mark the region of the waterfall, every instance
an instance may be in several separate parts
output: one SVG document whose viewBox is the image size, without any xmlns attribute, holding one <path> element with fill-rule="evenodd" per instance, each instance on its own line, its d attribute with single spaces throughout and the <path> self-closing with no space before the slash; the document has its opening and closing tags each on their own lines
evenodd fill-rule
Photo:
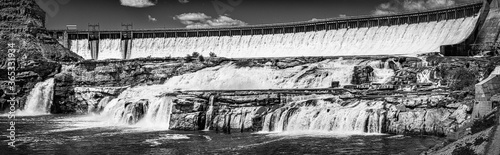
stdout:
<svg viewBox="0 0 500 155">
<path fill-rule="evenodd" d="M 89 42 L 88 39 L 78 39 L 76 40 L 71 40 L 70 46 L 70 50 L 77 54 L 81 56 L 85 59 L 92 59 L 92 56 L 91 51 L 89 46 Z"/>
<path fill-rule="evenodd" d="M 138 38 L 134 38 L 130 43 L 130 54 L 121 52 L 122 46 L 120 45 L 121 39 L 102 39 L 99 43 L 99 60 L 111 58 L 121 59 L 125 55 L 129 58 L 160 57 L 183 57 L 194 52 L 198 52 L 202 55 L 207 56 L 212 52 L 221 57 L 234 58 L 265 57 L 288 57 L 311 56 L 383 55 L 414 55 L 433 52 L 439 52 L 440 46 L 459 43 L 471 35 L 478 20 L 478 16 L 462 18 L 409 24 L 363 28 L 328 30 L 319 31 L 278 34 L 248 35 L 192 37 L 176 37 Z M 71 50 L 87 59 L 93 58 L 89 48 L 93 46 L 89 42 L 84 40 L 76 40 L 71 42 Z"/>
<path fill-rule="evenodd" d="M 122 47 L 121 46 L 121 39 L 101 39 L 99 43 L 99 51 L 98 60 L 113 59 L 121 59 L 123 58 L 123 54 L 121 51 Z"/>
<path fill-rule="evenodd" d="M 206 113 L 205 129 L 203 130 L 207 131 L 210 130 L 211 125 L 212 123 L 212 119 L 214 106 L 213 103 L 214 105 L 214 100 L 215 96 L 213 95 L 212 94 L 209 98 L 209 107 Z"/>
<path fill-rule="evenodd" d="M 426 69 L 417 73 L 417 83 L 432 83 L 431 79 L 430 81 L 432 70 L 428 69 Z"/>
<path fill-rule="evenodd" d="M 153 86 L 141 86 L 128 89 L 121 93 L 117 98 L 113 99 L 106 104 L 104 103 L 98 103 L 104 106 L 104 110 L 99 115 L 106 118 L 111 118 L 108 123 L 115 125 L 133 125 L 143 127 L 158 129 L 169 129 L 171 116 L 173 109 L 173 104 L 172 97 L 166 96 L 162 96 L 161 93 L 169 91 L 160 85 Z"/>
<path fill-rule="evenodd" d="M 173 106 L 172 97 L 166 97 L 162 97 L 151 103 L 154 103 L 150 106 L 152 107 L 147 110 L 146 115 L 142 121 L 138 123 L 139 125 L 155 127 L 161 127 L 165 129 L 169 129 L 170 125 L 170 121 L 173 108 Z"/>
<path fill-rule="evenodd" d="M 171 88 L 177 88 L 185 90 L 208 90 L 247 89 L 283 89 L 306 88 L 330 88 L 333 81 L 338 81 L 342 85 L 347 85 L 351 84 L 352 76 L 354 71 L 354 67 L 360 65 L 367 65 L 363 60 L 348 60 L 337 59 L 333 60 L 327 60 L 320 62 L 301 65 L 284 69 L 279 69 L 273 66 L 245 66 L 241 67 L 234 63 L 230 63 L 214 67 L 207 68 L 196 72 L 173 77 L 164 84 Z M 388 78 L 393 76 L 393 74 L 381 74 L 379 75 Z M 392 71 L 391 69 L 383 69 L 385 70 Z"/>
<path fill-rule="evenodd" d="M 137 38 L 132 41 L 133 46 L 131 58 L 150 57 L 183 57 L 194 52 L 198 52 L 207 57 L 211 51 L 219 56 L 231 58 L 266 57 L 285 57 L 308 56 L 334 56 L 357 55 L 413 55 L 432 52 L 439 52 L 440 45 L 446 45 L 458 43 L 468 37 L 474 29 L 473 25 L 477 22 L 478 16 L 464 18 L 408 24 L 362 28 L 330 30 L 326 30 L 311 32 L 291 33 L 279 34 L 220 36 L 196 37 L 160 38 Z"/>
<path fill-rule="evenodd" d="M 375 83 L 379 83 L 382 84 L 387 83 L 391 81 L 395 74 L 395 73 L 394 69 L 390 68 L 390 62 L 394 62 L 396 68 L 398 69 L 400 68 L 400 64 L 395 62 L 392 60 L 386 60 L 385 62 L 375 61 L 371 62 L 370 65 L 373 69 L 373 75 L 371 78 L 371 82 Z"/>
<path fill-rule="evenodd" d="M 302 131 L 329 131 L 343 133 L 381 133 L 385 117 L 385 112 L 383 109 L 383 102 L 379 101 L 355 101 L 345 106 L 321 100 L 313 100 L 313 102 L 309 101 L 305 101 L 289 104 L 293 106 L 289 106 L 283 107 L 267 114 L 263 123 L 263 132 Z"/>
<path fill-rule="evenodd" d="M 55 79 L 51 78 L 47 80 L 42 82 L 37 83 L 33 89 L 30 92 L 25 103 L 24 109 L 18 112 L 18 115 L 39 115 L 50 114 L 50 108 L 52 105 L 53 98 L 54 92 L 54 80 Z"/>
</svg>

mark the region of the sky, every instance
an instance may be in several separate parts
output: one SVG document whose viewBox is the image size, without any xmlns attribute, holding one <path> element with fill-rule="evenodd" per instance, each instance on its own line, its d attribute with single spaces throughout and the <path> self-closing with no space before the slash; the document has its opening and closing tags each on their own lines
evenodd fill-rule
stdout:
<svg viewBox="0 0 500 155">
<path fill-rule="evenodd" d="M 99 24 L 101 30 L 116 30 L 123 29 L 122 24 L 132 24 L 134 29 L 189 28 L 231 26 L 253 25 L 264 24 L 293 22 L 336 17 L 381 14 L 391 14 L 406 11 L 420 11 L 440 7 L 444 7 L 466 2 L 471 0 L 36 0 L 40 7 L 47 12 L 46 25 L 47 29 L 65 29 L 67 25 L 77 25 L 78 29 L 83 30 L 88 29 L 88 24 Z"/>
</svg>

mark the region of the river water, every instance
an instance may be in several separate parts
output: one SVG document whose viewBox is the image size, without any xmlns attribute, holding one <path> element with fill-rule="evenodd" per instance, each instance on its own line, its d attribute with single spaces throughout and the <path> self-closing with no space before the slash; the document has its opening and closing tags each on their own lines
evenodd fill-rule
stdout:
<svg viewBox="0 0 500 155">
<path fill-rule="evenodd" d="M 396 135 L 371 134 L 359 135 L 348 135 L 329 132 L 317 133 L 310 132 L 276 133 L 242 133 L 234 132 L 230 134 L 217 133 L 213 131 L 171 131 L 138 126 L 118 126 L 106 124 L 102 119 L 94 116 L 62 115 L 43 115 L 41 116 L 25 116 L 16 118 L 16 149 L 9 148 L 7 144 L 9 139 L 5 136 L 1 136 L 0 154 L 417 154 L 441 142 L 441 139 L 433 137 L 416 137 Z M 6 135 L 9 119 L 3 115 L 0 120 L 3 135 Z"/>
</svg>

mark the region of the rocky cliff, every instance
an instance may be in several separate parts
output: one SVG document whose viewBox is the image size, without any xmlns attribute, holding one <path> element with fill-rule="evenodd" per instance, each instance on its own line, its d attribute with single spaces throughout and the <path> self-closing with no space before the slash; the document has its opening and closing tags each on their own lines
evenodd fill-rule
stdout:
<svg viewBox="0 0 500 155">
<path fill-rule="evenodd" d="M 17 50 L 15 63 L 16 69 L 16 88 L 17 96 L 20 100 L 20 103 L 24 103 L 26 97 L 30 90 L 34 87 L 36 83 L 53 76 L 59 72 L 61 67 L 60 62 L 75 62 L 83 59 L 74 53 L 66 49 L 55 40 L 50 38 L 44 31 L 45 14 L 34 1 L 28 0 L 1 0 L 0 3 L 0 73 L 0 82 L 2 86 L 0 103 L 0 111 L 4 111 L 7 107 L 6 102 L 7 96 L 4 95 L 8 72 L 7 67 L 8 49 L 11 49 L 7 46 L 10 42 L 15 44 L 14 49 Z M 19 104 L 16 108 L 22 108 L 24 104 Z"/>
</svg>

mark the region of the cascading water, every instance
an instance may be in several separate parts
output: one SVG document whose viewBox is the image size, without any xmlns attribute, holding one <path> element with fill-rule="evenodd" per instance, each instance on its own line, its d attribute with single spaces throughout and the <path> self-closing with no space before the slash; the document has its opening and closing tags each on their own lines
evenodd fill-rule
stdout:
<svg viewBox="0 0 500 155">
<path fill-rule="evenodd" d="M 351 84 L 351 82 L 355 66 L 371 66 L 374 70 L 371 81 L 377 83 L 384 83 L 389 81 L 394 75 L 394 68 L 397 68 L 397 64 L 390 66 L 388 61 L 372 60 L 350 60 L 336 59 L 334 60 L 327 60 L 320 62 L 301 65 L 284 69 L 279 69 L 272 66 L 254 66 L 243 67 L 233 63 L 226 64 L 201 70 L 196 72 L 173 77 L 166 81 L 164 85 L 141 86 L 128 89 L 108 103 L 104 100 L 100 102 L 98 108 L 104 107 L 101 113 L 101 115 L 113 118 L 113 122 L 121 124 L 141 124 L 141 126 L 147 126 L 160 127 L 168 129 L 173 104 L 171 98 L 167 97 L 159 97 L 163 93 L 171 92 L 179 88 L 185 90 L 212 90 L 243 89 L 283 89 L 306 88 L 330 88 L 333 81 L 340 81 L 341 86 Z M 251 121 L 258 107 L 252 107 L 232 109 L 230 113 L 214 115 L 213 95 L 209 100 L 209 106 L 206 112 L 204 129 L 206 130 L 215 125 L 219 127 L 224 126 L 224 120 L 231 118 L 230 124 L 231 128 L 243 128 L 252 126 Z M 299 108 L 290 106 L 288 110 L 282 110 L 283 114 L 274 113 L 273 116 L 267 116 L 265 117 L 268 128 L 278 127 L 274 131 L 280 131 L 286 129 L 291 116 L 297 113 L 304 112 Z M 288 103 L 293 100 L 286 97 L 282 99 Z M 302 98 L 302 100 L 309 100 L 312 98 Z M 223 118 L 221 115 L 228 116 Z"/>
<path fill-rule="evenodd" d="M 356 101 L 344 106 L 326 101 L 322 100 L 311 100 L 293 103 L 292 103 L 267 114 L 263 123 L 263 132 L 302 131 L 329 131 L 341 133 L 381 133 L 382 131 L 385 116 L 383 108 L 383 103 L 378 101 Z"/>
<path fill-rule="evenodd" d="M 17 114 L 20 115 L 39 115 L 50 114 L 50 108 L 52 105 L 53 98 L 54 92 L 54 80 L 55 79 L 51 78 L 47 80 L 46 81 L 37 83 L 33 89 L 30 92 L 27 98 L 24 109 L 18 112 Z"/>
<path fill-rule="evenodd" d="M 470 35 L 479 16 L 470 17 L 433 22 L 364 28 L 329 30 L 311 32 L 239 36 L 184 37 L 180 38 L 154 38 L 134 39 L 132 42 L 133 49 L 131 54 L 131 58 L 150 57 L 182 57 L 193 52 L 198 52 L 203 55 L 208 56 L 211 51 L 219 56 L 235 58 L 242 57 L 258 57 L 313 56 L 334 56 L 357 55 L 391 55 L 395 54 L 412 55 L 423 53 L 438 52 L 441 45 L 455 44 L 462 41 Z"/>
<path fill-rule="evenodd" d="M 121 51 L 121 40 L 119 39 L 104 39 L 99 41 L 99 51 L 98 58 L 99 60 L 112 59 L 121 59 L 123 58 L 123 54 Z"/>
<path fill-rule="evenodd" d="M 214 108 L 214 100 L 215 96 L 211 95 L 209 98 L 209 107 L 206 113 L 205 129 L 203 130 L 207 131 L 211 129 L 210 128 L 212 123 L 213 112 Z"/>
<path fill-rule="evenodd" d="M 79 39 L 75 40 L 71 40 L 71 48 L 70 50 L 81 56 L 85 59 L 92 59 L 92 56 L 91 51 L 89 45 L 89 41 L 86 39 Z"/>
<path fill-rule="evenodd" d="M 105 104 L 104 110 L 101 112 L 100 116 L 109 118 L 113 118 L 108 122 L 117 125 L 130 125 L 134 124 L 143 127 L 149 127 L 159 129 L 169 129 L 170 119 L 173 107 L 172 98 L 167 96 L 161 96 L 161 93 L 169 91 L 165 87 L 158 85 L 156 86 L 141 86 L 128 89 L 122 93 L 116 98 Z"/>
<path fill-rule="evenodd" d="M 171 88 L 177 88 L 185 90 L 207 90 L 242 89 L 283 89 L 306 88 L 331 88 L 332 82 L 337 81 L 342 85 L 347 85 L 351 84 L 353 72 L 355 66 L 365 66 L 373 64 L 379 64 L 383 62 L 377 60 L 373 61 L 349 60 L 336 59 L 334 60 L 326 60 L 321 62 L 302 65 L 285 69 L 278 69 L 272 66 L 254 67 L 241 67 L 236 64 L 231 63 L 215 67 L 207 68 L 197 72 L 173 77 L 164 84 Z M 394 71 L 386 66 L 374 67 L 374 77 L 373 82 L 382 83 L 388 82 L 394 75 Z"/>
</svg>

